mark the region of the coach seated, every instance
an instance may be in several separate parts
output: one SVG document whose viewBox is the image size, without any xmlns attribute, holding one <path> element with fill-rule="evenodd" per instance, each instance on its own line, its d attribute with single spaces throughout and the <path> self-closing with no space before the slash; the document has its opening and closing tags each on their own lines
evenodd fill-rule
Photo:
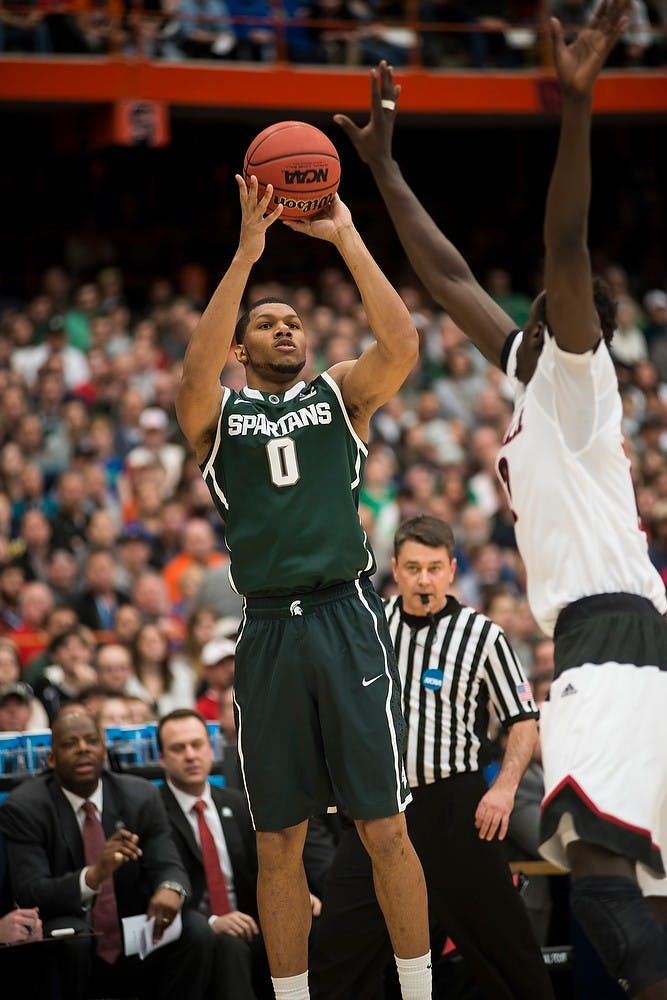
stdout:
<svg viewBox="0 0 667 1000">
<path fill-rule="evenodd" d="M 181 908 L 190 884 L 170 835 L 169 823 L 158 790 L 144 779 L 105 771 L 105 746 L 98 725 L 89 713 L 72 706 L 57 715 L 52 724 L 52 745 L 48 760 L 50 770 L 13 789 L 0 807 L 0 830 L 7 844 L 12 893 L 21 908 L 38 908 L 45 935 L 58 929 L 73 928 L 76 936 L 62 938 L 58 948 L 61 995 L 68 1000 L 85 1000 L 89 997 L 129 996 L 164 1000 L 203 999 L 212 969 L 213 949 L 206 921 L 199 913 Z M 136 955 L 125 956 L 120 919 L 143 914 L 153 921 L 150 938 L 157 945 L 173 923 L 176 940 L 149 952 L 143 961 Z M 176 936 L 181 920 L 183 933 Z"/>
<path fill-rule="evenodd" d="M 194 709 L 176 709 L 161 719 L 158 729 L 159 758 L 167 781 L 160 789 L 176 845 L 192 886 L 191 904 L 207 919 L 215 945 L 214 978 L 225 1000 L 268 1000 L 273 996 L 267 958 L 258 923 L 256 895 L 257 861 L 254 830 L 245 797 L 240 791 L 210 784 L 208 780 L 213 762 L 213 751 L 205 719 Z"/>
</svg>

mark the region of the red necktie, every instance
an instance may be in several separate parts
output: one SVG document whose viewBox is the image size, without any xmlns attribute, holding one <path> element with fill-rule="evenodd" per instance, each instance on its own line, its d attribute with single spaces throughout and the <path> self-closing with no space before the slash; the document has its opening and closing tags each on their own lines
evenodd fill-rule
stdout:
<svg viewBox="0 0 667 1000">
<path fill-rule="evenodd" d="M 97 955 L 110 964 L 115 962 L 122 952 L 118 912 L 112 877 L 101 883 L 92 908 L 92 922 L 94 930 L 102 935 L 96 940 Z M 85 863 L 89 866 L 96 863 L 100 857 L 107 838 L 101 823 L 98 818 L 94 804 L 87 799 L 83 804 L 85 815 L 82 831 Z"/>
<path fill-rule="evenodd" d="M 231 907 L 215 841 L 204 815 L 206 808 L 206 803 L 200 799 L 195 803 L 193 807 L 197 814 L 197 821 L 205 874 L 209 897 L 210 910 L 212 915 L 220 916 L 230 912 Z"/>
</svg>

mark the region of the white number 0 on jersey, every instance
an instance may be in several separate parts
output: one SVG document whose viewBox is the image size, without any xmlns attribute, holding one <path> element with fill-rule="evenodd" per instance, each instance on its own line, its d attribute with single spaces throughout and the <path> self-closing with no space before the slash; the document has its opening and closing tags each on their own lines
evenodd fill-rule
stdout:
<svg viewBox="0 0 667 1000">
<path fill-rule="evenodd" d="M 294 485 L 300 479 L 300 473 L 295 444 L 291 438 L 286 437 L 272 439 L 267 443 L 266 448 L 270 471 L 271 480 L 275 486 L 281 487 Z"/>
</svg>

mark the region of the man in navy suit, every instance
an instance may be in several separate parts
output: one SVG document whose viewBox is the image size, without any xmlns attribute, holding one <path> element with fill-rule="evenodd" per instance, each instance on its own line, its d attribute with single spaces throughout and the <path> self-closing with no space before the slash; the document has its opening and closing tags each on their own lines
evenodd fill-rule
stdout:
<svg viewBox="0 0 667 1000">
<path fill-rule="evenodd" d="M 158 744 L 167 782 L 160 789 L 171 825 L 173 838 L 193 889 L 189 903 L 206 916 L 217 946 L 213 980 L 225 1000 L 256 1000 L 273 996 L 267 959 L 258 923 L 256 896 L 257 862 L 254 830 L 245 798 L 239 791 L 214 785 L 208 781 L 213 761 L 213 751 L 204 717 L 192 709 L 176 709 L 161 719 L 158 729 Z M 227 905 L 219 905 L 206 862 L 206 846 L 202 847 L 201 813 L 213 840 L 217 859 L 224 879 Z"/>
<path fill-rule="evenodd" d="M 45 935 L 57 929 L 72 928 L 81 936 L 62 939 L 61 995 L 69 1000 L 85 1000 L 92 996 L 138 996 L 143 1000 L 202 1000 L 210 980 L 214 950 L 205 920 L 197 913 L 181 906 L 191 886 L 170 835 L 169 824 L 158 790 L 146 779 L 105 772 L 105 748 L 97 723 L 89 713 L 70 706 L 53 720 L 49 771 L 15 787 L 0 806 L 0 829 L 7 845 L 12 893 L 21 907 L 38 907 Z M 151 952 L 144 960 L 124 955 L 119 926 L 121 918 L 143 914 L 155 918 L 153 941 L 157 942 L 180 912 L 184 926 L 180 938 Z M 100 906 L 105 901 L 104 932 L 100 931 Z"/>
</svg>

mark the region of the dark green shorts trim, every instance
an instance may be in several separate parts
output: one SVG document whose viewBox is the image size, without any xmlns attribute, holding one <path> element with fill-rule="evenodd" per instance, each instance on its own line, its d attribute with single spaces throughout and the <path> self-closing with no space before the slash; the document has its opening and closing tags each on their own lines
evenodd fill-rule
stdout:
<svg viewBox="0 0 667 1000">
<path fill-rule="evenodd" d="M 246 602 L 245 616 L 237 646 L 235 673 L 239 754 L 248 800 L 256 830 L 276 830 L 291 826 L 336 804 L 355 819 L 377 818 L 400 813 L 411 799 L 403 766 L 405 725 L 401 711 L 400 684 L 396 661 L 381 601 L 369 581 L 363 580 L 291 598 L 255 598 Z"/>
</svg>

